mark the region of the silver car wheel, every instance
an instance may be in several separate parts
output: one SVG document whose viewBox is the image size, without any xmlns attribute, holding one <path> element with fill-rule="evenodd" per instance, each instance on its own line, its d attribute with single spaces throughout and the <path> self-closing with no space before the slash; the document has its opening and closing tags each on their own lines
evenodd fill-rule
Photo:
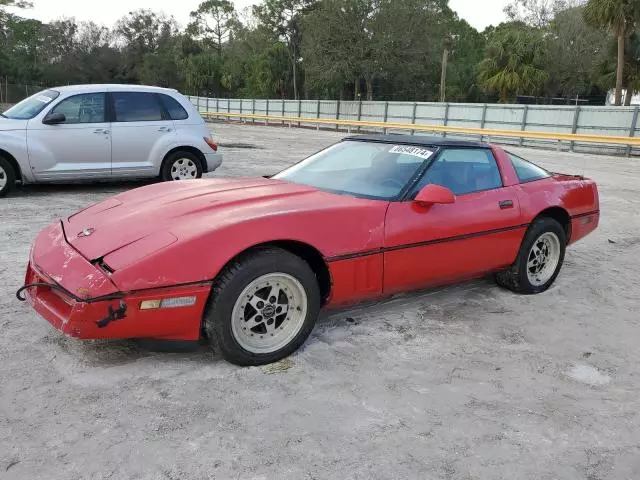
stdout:
<svg viewBox="0 0 640 480">
<path fill-rule="evenodd" d="M 561 251 L 560 241 L 557 235 L 552 232 L 545 232 L 534 242 L 532 247 L 529 252 L 527 259 L 527 277 L 532 286 L 541 286 L 550 280 L 554 274 L 559 263 Z"/>
<path fill-rule="evenodd" d="M 195 179 L 197 176 L 197 167 L 193 160 L 186 158 L 180 158 L 175 160 L 171 168 L 171 180 L 180 180 Z"/>
<path fill-rule="evenodd" d="M 247 285 L 236 301 L 232 313 L 232 331 L 235 339 L 242 348 L 251 353 L 258 354 L 265 354 L 277 351 L 285 347 L 298 335 L 305 321 L 308 305 L 306 290 L 297 279 L 290 275 L 278 272 L 264 275 L 254 280 Z"/>
<path fill-rule="evenodd" d="M 7 173 L 1 165 L 0 167 L 0 191 L 1 191 L 6 187 L 8 180 L 8 175 Z"/>
</svg>

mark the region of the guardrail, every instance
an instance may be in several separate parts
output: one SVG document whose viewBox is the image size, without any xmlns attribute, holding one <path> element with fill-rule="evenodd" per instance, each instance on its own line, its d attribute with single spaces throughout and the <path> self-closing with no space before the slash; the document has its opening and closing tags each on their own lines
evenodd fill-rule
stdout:
<svg viewBox="0 0 640 480">
<path fill-rule="evenodd" d="M 494 138 L 509 138 L 539 140 L 556 141 L 559 150 L 563 142 L 568 142 L 571 146 L 575 142 L 608 145 L 627 146 L 627 156 L 633 146 L 640 146 L 640 137 L 603 135 L 594 135 L 567 133 L 518 130 L 487 129 L 483 128 L 434 125 L 349 120 L 329 119 L 306 117 L 294 117 L 224 112 L 201 112 L 202 117 L 213 118 L 224 118 L 246 120 L 263 120 L 266 125 L 270 122 L 278 122 L 289 126 L 305 124 L 315 125 L 318 130 L 321 125 L 341 126 L 346 127 L 349 132 L 352 126 L 359 129 L 365 127 L 382 129 L 385 134 L 387 130 L 402 130 L 414 132 L 429 132 L 433 133 L 480 136 L 480 140 Z"/>
</svg>

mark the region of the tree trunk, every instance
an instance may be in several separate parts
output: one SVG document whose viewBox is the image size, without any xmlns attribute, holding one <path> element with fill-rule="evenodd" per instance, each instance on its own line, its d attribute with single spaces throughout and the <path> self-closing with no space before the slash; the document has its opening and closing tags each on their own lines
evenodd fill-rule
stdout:
<svg viewBox="0 0 640 480">
<path fill-rule="evenodd" d="M 303 71 L 303 95 L 305 100 L 308 100 L 309 98 L 309 85 L 306 76 L 306 71 Z"/>
<path fill-rule="evenodd" d="M 354 82 L 354 98 L 355 100 L 359 100 L 360 98 L 360 80 L 362 80 L 358 77 Z"/>
<path fill-rule="evenodd" d="M 503 104 L 507 104 L 508 100 L 508 93 L 507 89 L 502 89 L 500 93 L 500 103 Z"/>
<path fill-rule="evenodd" d="M 616 78 L 615 101 L 615 105 L 619 107 L 622 103 L 621 100 L 622 90 L 624 71 L 624 59 L 625 61 L 624 52 L 625 38 L 623 34 L 619 34 L 617 40 L 617 67 Z"/>
<path fill-rule="evenodd" d="M 373 99 L 373 84 L 372 86 L 373 80 L 370 78 L 366 79 L 367 96 L 367 100 L 372 101 Z"/>
<path fill-rule="evenodd" d="M 623 89 L 625 93 L 624 104 L 624 106 L 630 106 L 633 94 L 633 92 L 631 88 L 629 83 L 629 79 L 627 78 L 623 84 Z"/>
</svg>

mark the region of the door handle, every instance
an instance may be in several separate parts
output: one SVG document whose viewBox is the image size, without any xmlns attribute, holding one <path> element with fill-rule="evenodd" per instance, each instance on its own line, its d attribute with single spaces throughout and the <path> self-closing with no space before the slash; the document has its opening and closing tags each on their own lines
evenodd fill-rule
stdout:
<svg viewBox="0 0 640 480">
<path fill-rule="evenodd" d="M 95 129 L 93 132 L 93 133 L 98 134 L 103 134 L 108 133 L 104 130 L 106 129 L 102 129 L 98 128 L 100 129 Z"/>
<path fill-rule="evenodd" d="M 512 200 L 504 200 L 498 202 L 500 209 L 506 209 L 513 208 L 513 204 L 514 205 Z"/>
<path fill-rule="evenodd" d="M 159 127 L 158 130 L 160 132 L 170 132 L 173 130 L 169 127 Z"/>
</svg>

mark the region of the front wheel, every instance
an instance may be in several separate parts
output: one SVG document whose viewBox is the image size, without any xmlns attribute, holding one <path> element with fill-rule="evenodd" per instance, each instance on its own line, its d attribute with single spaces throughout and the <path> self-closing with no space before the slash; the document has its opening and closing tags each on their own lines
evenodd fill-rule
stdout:
<svg viewBox="0 0 640 480">
<path fill-rule="evenodd" d="M 320 309 L 320 293 L 315 274 L 303 259 L 287 251 L 276 248 L 264 248 L 246 255 L 224 270 L 214 284 L 210 301 L 204 321 L 205 329 L 209 338 L 221 351 L 225 359 L 235 364 L 243 366 L 268 364 L 280 360 L 297 350 L 305 341 L 313 329 Z"/>
<path fill-rule="evenodd" d="M 200 178 L 202 177 L 203 170 L 200 158 L 192 152 L 186 151 L 176 151 L 167 156 L 163 163 L 161 174 L 161 179 L 164 181 L 186 180 Z"/>
<path fill-rule="evenodd" d="M 520 249 L 516 262 L 509 269 L 497 274 L 496 279 L 497 283 L 518 293 L 529 294 L 541 293 L 546 290 L 552 285 L 559 273 L 563 263 L 566 246 L 566 233 L 562 226 L 554 219 L 547 217 L 542 217 L 535 220 L 528 230 Z"/>
<path fill-rule="evenodd" d="M 4 157 L 0 156 L 0 197 L 5 195 L 13 188 L 15 184 L 16 176 L 14 170 L 12 166 Z"/>
</svg>

